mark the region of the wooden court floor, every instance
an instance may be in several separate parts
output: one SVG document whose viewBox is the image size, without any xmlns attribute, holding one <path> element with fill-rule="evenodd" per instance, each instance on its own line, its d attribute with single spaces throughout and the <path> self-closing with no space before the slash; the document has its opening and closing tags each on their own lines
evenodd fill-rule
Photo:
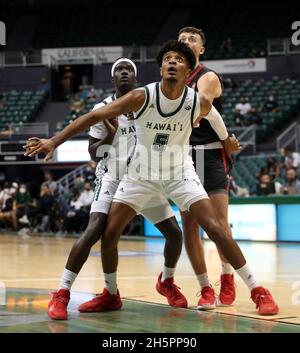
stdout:
<svg viewBox="0 0 300 353">
<path fill-rule="evenodd" d="M 162 239 L 122 240 L 119 247 L 120 254 L 118 284 L 124 305 L 121 311 L 91 314 L 79 314 L 77 308 L 80 303 L 91 298 L 93 294 L 101 292 L 103 283 L 98 244 L 93 247 L 89 258 L 73 286 L 72 299 L 69 305 L 69 320 L 61 322 L 51 321 L 46 314 L 47 306 L 51 289 L 56 289 L 69 252 L 75 239 L 66 238 L 34 237 L 23 239 L 16 235 L 0 235 L 0 305 L 0 321 L 0 332 L 183 332 L 300 332 L 300 244 L 284 244 L 240 242 L 241 247 L 259 282 L 270 290 L 280 306 L 279 315 L 268 317 L 261 317 L 256 315 L 254 303 L 250 299 L 249 290 L 236 275 L 237 299 L 234 306 L 227 308 L 219 307 L 209 312 L 196 311 L 198 285 L 184 250 L 178 264 L 175 279 L 188 300 L 189 309 L 173 309 L 166 304 L 166 300 L 155 291 L 155 283 L 163 265 L 162 251 L 164 243 Z M 220 266 L 217 252 L 213 243 L 205 241 L 204 245 L 210 280 L 218 294 L 219 288 L 218 282 Z"/>
</svg>

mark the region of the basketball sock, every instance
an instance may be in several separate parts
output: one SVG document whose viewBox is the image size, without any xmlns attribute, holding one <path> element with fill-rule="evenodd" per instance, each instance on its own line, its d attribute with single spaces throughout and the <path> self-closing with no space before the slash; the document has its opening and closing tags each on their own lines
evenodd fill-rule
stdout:
<svg viewBox="0 0 300 353">
<path fill-rule="evenodd" d="M 210 285 L 210 284 L 209 280 L 208 275 L 207 273 L 202 273 L 204 274 L 196 275 L 196 276 L 199 283 L 201 289 L 203 289 L 205 287 L 209 287 Z"/>
<path fill-rule="evenodd" d="M 60 289 L 66 289 L 70 290 L 78 274 L 68 270 L 68 269 L 65 268 L 62 275 L 60 282 Z"/>
<path fill-rule="evenodd" d="M 221 262 L 222 270 L 221 274 L 224 275 L 229 275 L 233 274 L 233 269 L 231 265 L 229 264 L 231 263 L 226 263 L 222 261 Z"/>
<path fill-rule="evenodd" d="M 259 286 L 256 281 L 247 264 L 247 262 L 244 266 L 239 269 L 236 270 L 236 271 L 251 291 L 253 289 Z"/>
<path fill-rule="evenodd" d="M 162 277 L 161 281 L 163 282 L 164 280 L 168 278 L 172 278 L 173 277 L 175 272 L 175 268 L 171 268 L 164 266 L 163 272 L 162 273 Z"/>
<path fill-rule="evenodd" d="M 117 272 L 113 272 L 115 273 L 104 273 L 105 288 L 109 291 L 111 295 L 115 295 L 117 292 Z"/>
</svg>

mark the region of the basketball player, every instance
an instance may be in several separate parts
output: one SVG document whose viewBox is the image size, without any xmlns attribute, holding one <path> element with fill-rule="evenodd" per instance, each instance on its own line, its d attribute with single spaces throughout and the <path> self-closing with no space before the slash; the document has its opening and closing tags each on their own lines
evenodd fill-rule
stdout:
<svg viewBox="0 0 300 353">
<path fill-rule="evenodd" d="M 106 228 L 102 239 L 101 254 L 105 283 L 103 293 L 86 303 L 81 304 L 79 310 L 85 312 L 121 309 L 122 303 L 117 287 L 118 242 L 123 230 L 131 219 L 140 212 L 154 195 L 164 194 L 175 202 L 180 209 L 189 211 L 220 249 L 251 291 L 251 297 L 261 315 L 270 315 L 278 313 L 278 308 L 269 291 L 257 284 L 238 245 L 228 234 L 228 229 L 222 229 L 215 214 L 211 203 L 195 171 L 189 152 L 189 140 L 193 124 L 197 124 L 202 116 L 214 120 L 219 115 L 217 111 L 205 97 L 200 98 L 194 90 L 185 86 L 185 82 L 195 65 L 195 58 L 191 49 L 182 42 L 170 41 L 163 46 L 158 55 L 158 61 L 162 78 L 161 82 L 154 83 L 128 93 L 106 106 L 84 115 L 76 120 L 57 135 L 47 140 L 28 140 L 26 154 L 30 156 L 40 152 L 46 152 L 46 159 L 51 158 L 54 149 L 75 134 L 100 121 L 131 112 L 135 112 L 135 125 L 137 140 L 135 150 L 126 174 L 119 185 L 109 212 Z"/>
<path fill-rule="evenodd" d="M 231 165 L 231 159 L 223 148 L 222 141 L 210 124 L 208 120 L 202 119 L 199 127 L 193 128 L 190 140 L 190 144 L 192 147 L 192 154 L 195 167 L 201 163 L 204 168 L 204 179 L 203 184 L 204 188 L 208 194 L 215 213 L 223 229 L 227 230 L 226 234 L 232 237 L 231 229 L 228 224 L 228 175 Z M 204 256 L 204 250 L 199 235 L 199 225 L 197 221 L 193 216 L 191 212 L 181 212 L 182 223 L 183 227 L 185 247 L 201 288 L 201 296 L 198 303 L 198 308 L 203 310 L 214 309 L 216 304 L 224 306 L 228 306 L 232 305 L 236 297 L 233 270 L 230 264 L 218 247 L 218 250 L 222 266 L 220 291 L 217 302 L 214 290 L 210 284 L 208 277 Z M 205 36 L 202 30 L 194 27 L 184 27 L 179 32 L 179 40 L 187 44 L 192 50 L 196 59 L 196 66 L 187 80 L 186 84 L 202 94 L 216 107 L 220 114 L 222 113 L 221 97 L 222 93 L 222 83 L 219 75 L 200 63 L 200 57 L 204 54 Z M 196 160 L 197 152 L 200 148 L 204 149 L 204 161 Z"/>
<path fill-rule="evenodd" d="M 97 159 L 97 152 L 102 146 L 108 155 L 99 161 L 96 171 L 96 183 L 94 200 L 91 206 L 89 221 L 87 228 L 73 246 L 68 258 L 67 263 L 61 278 L 59 290 L 53 293 L 49 305 L 48 314 L 50 318 L 60 320 L 67 320 L 67 306 L 70 299 L 70 290 L 77 276 L 88 257 L 92 246 L 99 240 L 105 228 L 108 212 L 115 192 L 122 177 L 126 170 L 128 159 L 135 146 L 135 129 L 133 123 L 125 115 L 121 115 L 116 119 L 100 122 L 91 127 L 89 134 L 89 150 L 92 158 Z M 166 238 L 164 253 L 165 257 L 165 265 L 161 277 L 161 291 L 168 296 L 169 304 L 176 307 L 187 307 L 187 301 L 174 283 L 173 274 L 182 249 L 182 234 L 173 212 L 167 200 L 158 196 L 149 203 L 143 215 L 147 218 L 163 233 Z M 132 90 L 136 83 L 136 65 L 130 60 L 122 57 L 113 64 L 111 72 L 115 94 L 95 106 L 93 110 L 106 105 Z M 107 151 L 104 147 L 110 147 Z"/>
</svg>

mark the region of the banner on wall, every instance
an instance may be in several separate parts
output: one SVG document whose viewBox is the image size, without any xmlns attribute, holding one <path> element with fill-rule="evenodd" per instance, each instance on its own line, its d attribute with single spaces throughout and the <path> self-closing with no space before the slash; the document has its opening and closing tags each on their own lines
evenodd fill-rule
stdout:
<svg viewBox="0 0 300 353">
<path fill-rule="evenodd" d="M 63 62 L 65 63 L 69 61 L 70 63 L 74 61 L 78 62 L 90 59 L 91 61 L 95 61 L 99 63 L 111 63 L 115 62 L 118 58 L 122 57 L 123 51 L 122 46 L 113 46 L 109 47 L 87 47 L 63 48 L 47 49 L 43 49 L 42 52 L 43 64 L 47 65 L 49 62 L 49 58 L 55 59 L 58 63 Z"/>
<path fill-rule="evenodd" d="M 240 59 L 224 60 L 204 61 L 204 64 L 211 69 L 221 74 L 247 73 L 262 72 L 267 72 L 267 62 L 265 58 L 251 58 L 249 59 Z"/>
<path fill-rule="evenodd" d="M 232 229 L 234 239 L 239 240 L 268 241 L 276 241 L 277 230 L 276 221 L 276 206 L 273 204 L 246 204 L 242 205 L 229 205 L 229 223 Z M 144 236 L 162 236 L 161 234 L 149 221 L 145 220 L 144 223 Z M 179 212 L 176 206 L 172 206 L 178 222 L 181 228 L 181 221 Z M 204 231 L 203 239 L 209 239 Z"/>
<path fill-rule="evenodd" d="M 67 141 L 58 147 L 56 153 L 56 161 L 59 162 L 86 162 L 91 160 L 88 150 L 88 140 L 70 140 L 72 141 Z"/>
</svg>

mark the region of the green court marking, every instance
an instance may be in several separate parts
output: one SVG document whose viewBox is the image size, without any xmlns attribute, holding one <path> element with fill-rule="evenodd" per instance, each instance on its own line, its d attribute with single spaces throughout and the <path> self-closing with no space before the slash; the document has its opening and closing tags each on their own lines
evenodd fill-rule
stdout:
<svg viewBox="0 0 300 353">
<path fill-rule="evenodd" d="M 266 320 L 261 320 L 209 312 L 204 312 L 188 309 L 175 309 L 168 306 L 133 300 L 123 299 L 123 309 L 117 311 L 87 314 L 81 314 L 76 310 L 79 304 L 93 297 L 89 294 L 72 292 L 72 299 L 69 305 L 69 321 L 54 321 L 48 318 L 46 313 L 49 296 L 49 291 L 45 290 L 23 289 L 7 289 L 7 306 L 0 306 L 0 333 L 17 332 L 83 333 L 129 333 L 136 332 L 141 333 L 145 332 L 158 333 L 243 333 L 276 333 L 283 332 L 300 333 L 300 325 L 282 323 Z"/>
</svg>

